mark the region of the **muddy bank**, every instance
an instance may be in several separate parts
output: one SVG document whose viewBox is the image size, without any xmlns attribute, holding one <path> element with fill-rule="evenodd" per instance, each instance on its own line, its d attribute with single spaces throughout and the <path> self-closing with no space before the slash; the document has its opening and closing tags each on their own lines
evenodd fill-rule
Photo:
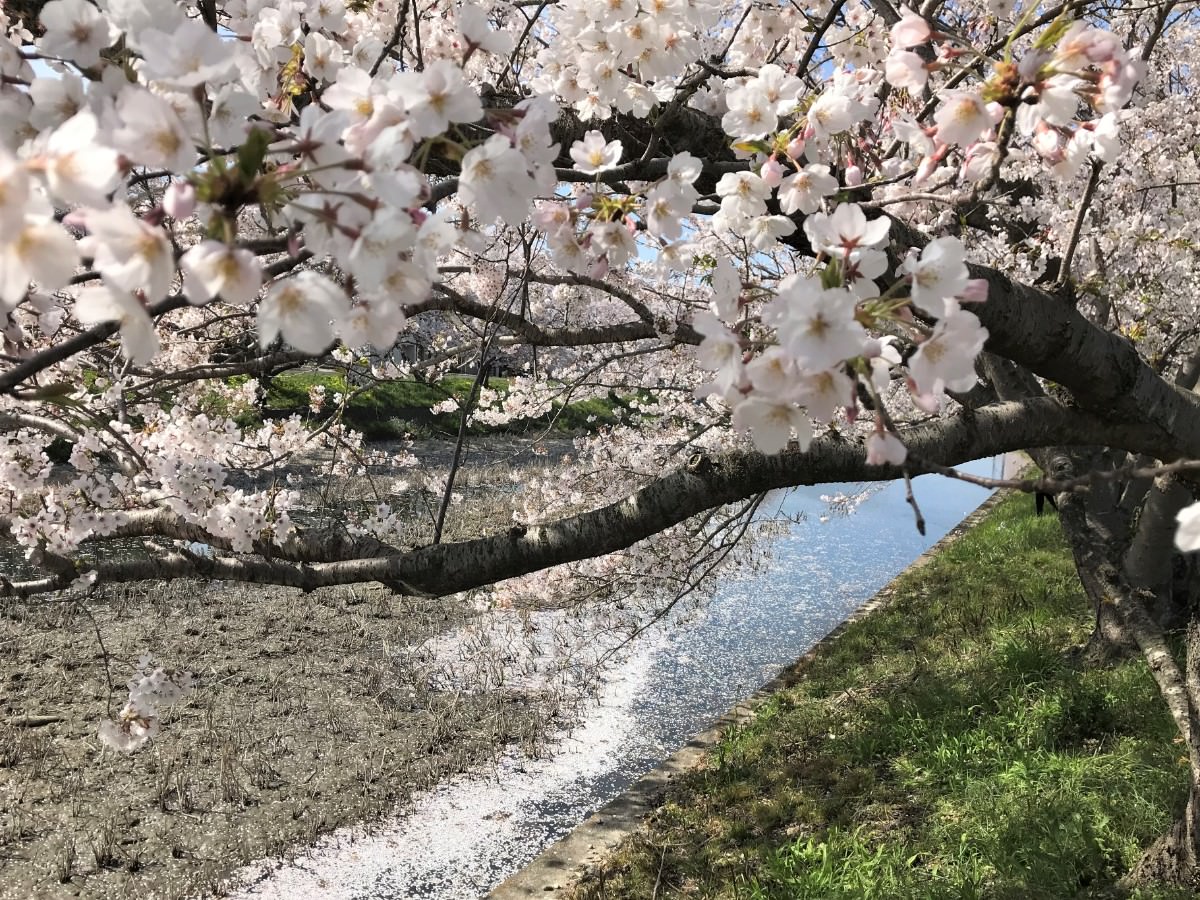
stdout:
<svg viewBox="0 0 1200 900">
<path fill-rule="evenodd" d="M 178 583 L 76 603 L 17 604 L 6 600 L 0 608 L 0 897 L 183 897 L 217 884 L 232 867 L 309 842 L 339 825 L 376 818 L 443 776 L 485 761 L 507 742 L 536 742 L 552 709 L 524 702 L 512 691 L 466 694 L 430 689 L 429 672 L 405 668 L 387 649 L 414 645 L 452 624 L 459 613 L 444 601 L 418 601 L 373 588 L 313 593 Z M 159 739 L 128 757 L 103 751 L 95 733 L 100 720 L 122 704 L 133 661 L 149 647 L 164 661 L 196 673 L 202 687 L 168 713 Z"/>
<path fill-rule="evenodd" d="M 451 636 L 479 614 L 464 601 L 405 598 L 376 585 L 302 593 L 289 589 L 185 581 L 100 588 L 92 598 L 0 600 L 0 900 L 69 897 L 185 897 L 219 886 L 226 874 L 246 862 L 308 845 L 325 832 L 404 808 L 411 796 L 453 773 L 493 760 L 507 744 L 536 750 L 547 727 L 566 712 L 558 697 L 541 690 L 535 697 L 517 686 L 467 692 L 454 688 L 474 662 L 403 652 Z M 96 735 L 99 723 L 121 709 L 137 659 L 148 651 L 163 665 L 195 673 L 199 688 L 165 714 L 160 737 L 129 757 L 104 750 Z M 567 441 L 540 447 L 500 440 L 472 450 L 472 467 L 487 462 L 505 477 L 512 467 L 542 463 L 569 448 Z M 364 479 L 324 479 L 325 461 L 313 458 L 296 467 L 314 500 L 369 498 L 373 491 Z M 449 462 L 453 444 L 432 441 L 414 448 L 424 476 Z M 489 525 L 486 520 L 452 516 L 447 535 Z M 0 547 L 6 570 L 21 567 L 15 547 Z M 99 552 L 150 552 L 132 541 Z M 464 490 L 487 480 L 474 474 L 463 477 Z"/>
</svg>

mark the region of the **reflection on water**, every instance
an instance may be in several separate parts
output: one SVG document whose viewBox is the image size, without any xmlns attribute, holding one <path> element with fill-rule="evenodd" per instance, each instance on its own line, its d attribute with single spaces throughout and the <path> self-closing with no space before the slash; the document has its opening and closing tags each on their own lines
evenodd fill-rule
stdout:
<svg viewBox="0 0 1200 900">
<path fill-rule="evenodd" d="M 767 570 L 727 582 L 702 616 L 658 634 L 638 650 L 609 685 L 602 700 L 551 759 L 532 760 L 510 753 L 490 776 L 462 777 L 427 793 L 410 814 L 345 847 L 336 837 L 302 864 L 285 868 L 240 896 L 288 898 L 306 896 L 360 900 L 479 897 L 527 862 L 812 646 L 981 503 L 990 492 L 965 483 L 932 476 L 917 479 L 914 488 L 927 524 L 927 535 L 918 535 L 900 483 L 877 488 L 852 514 L 824 517 L 830 508 L 821 495 L 859 492 L 861 485 L 827 485 L 778 494 L 771 509 L 800 520 L 775 544 Z M 993 462 L 987 459 L 962 467 L 976 474 L 993 475 Z"/>
</svg>

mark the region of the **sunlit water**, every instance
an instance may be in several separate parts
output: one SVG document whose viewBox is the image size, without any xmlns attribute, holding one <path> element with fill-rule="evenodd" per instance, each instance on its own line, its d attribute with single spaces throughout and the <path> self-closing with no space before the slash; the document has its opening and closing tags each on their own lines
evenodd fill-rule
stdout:
<svg viewBox="0 0 1200 900">
<path fill-rule="evenodd" d="M 914 489 L 927 524 L 925 536 L 919 535 L 901 483 L 889 484 L 874 491 L 852 514 L 831 516 L 822 495 L 861 490 L 857 485 L 825 485 L 776 495 L 771 509 L 801 520 L 773 546 L 771 563 L 765 572 L 728 582 L 700 618 L 650 636 L 612 679 L 598 703 L 572 734 L 563 738 L 552 758 L 531 760 L 513 752 L 490 772 L 457 778 L 422 796 L 410 813 L 365 836 L 350 830 L 337 833 L 301 862 L 273 871 L 270 863 L 246 873 L 255 883 L 238 897 L 289 898 L 317 896 L 350 900 L 462 900 L 481 896 L 623 790 L 808 649 L 987 498 L 989 491 L 965 483 L 931 476 L 915 480 Z M 993 475 L 992 459 L 961 467 L 976 474 Z"/>
</svg>

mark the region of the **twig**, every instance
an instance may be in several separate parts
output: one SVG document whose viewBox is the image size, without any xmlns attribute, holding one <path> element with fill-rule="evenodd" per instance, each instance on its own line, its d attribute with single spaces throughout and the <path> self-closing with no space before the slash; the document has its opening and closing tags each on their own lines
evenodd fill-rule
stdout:
<svg viewBox="0 0 1200 900">
<path fill-rule="evenodd" d="M 1098 482 L 1119 480 L 1125 478 L 1134 479 L 1151 478 L 1166 474 L 1200 472 L 1200 460 L 1184 460 L 1158 466 L 1146 467 L 1128 466 L 1106 471 L 1095 471 L 1072 479 L 1060 480 L 1050 478 L 1030 479 L 1000 479 L 975 475 L 918 458 L 920 465 L 934 473 L 987 488 L 1016 490 L 1026 493 L 1064 493 L 1071 492 Z"/>
<path fill-rule="evenodd" d="M 907 503 L 912 507 L 915 517 L 915 524 L 919 534 L 925 537 L 926 531 L 926 525 L 925 520 L 915 497 L 912 487 L 912 479 L 906 466 L 903 473 L 906 494 L 905 498 Z"/>
<path fill-rule="evenodd" d="M 103 641 L 101 631 L 95 618 L 85 604 L 77 600 L 76 607 L 85 614 L 91 622 L 100 648 L 102 652 L 108 690 L 107 699 L 107 714 L 112 717 L 112 697 L 115 690 L 111 671 L 110 656 Z"/>
</svg>

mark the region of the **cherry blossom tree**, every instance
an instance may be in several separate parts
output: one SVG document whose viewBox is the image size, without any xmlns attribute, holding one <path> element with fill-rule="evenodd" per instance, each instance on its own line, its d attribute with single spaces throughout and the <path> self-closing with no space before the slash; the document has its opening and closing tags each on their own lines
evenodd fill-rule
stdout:
<svg viewBox="0 0 1200 900">
<path fill-rule="evenodd" d="M 1136 874 L 1194 882 L 1200 869 L 1200 632 L 1192 567 L 1178 552 L 1200 548 L 1191 459 L 1200 458 L 1200 334 L 1196 322 L 1196 11 L 1184 2 L 925 2 L 918 11 L 880 0 L 611 0 L 414 3 L 396 0 L 5 0 L 0 64 L 0 305 L 5 315 L 0 376 L 4 528 L 27 562 L 0 582 L 0 596 L 19 599 L 133 581 L 197 577 L 311 588 L 368 581 L 431 597 L 475 590 L 485 606 L 547 607 L 584 593 L 592 603 L 687 594 L 729 559 L 764 491 L 829 481 L 905 479 L 987 455 L 1030 448 L 1047 471 L 1089 596 L 1097 611 L 1096 653 L 1144 652 L 1187 746 L 1193 780 L 1186 814 Z M 424 484 L 429 515 L 414 525 L 412 454 L 369 444 L 338 419 L 250 417 L 266 379 L 314 358 L 365 385 L 478 366 L 500 355 L 519 373 L 502 393 L 476 379 L 449 472 Z M 473 520 L 470 502 L 454 503 L 467 421 L 504 425 L 542 417 L 556 400 L 622 397 L 622 422 L 581 440 L 560 470 L 524 478 L 503 518 Z M 315 521 L 286 465 L 317 454 L 343 477 L 406 479 L 364 506 Z M 155 705 L 180 693 L 174 677 L 149 669 L 109 737 L 131 746 L 150 733 Z M 412 334 L 428 345 L 428 358 L 406 363 L 390 351 Z M 148 555 L 96 554 L 112 538 L 145 540 Z M 1186 660 L 1172 652 L 1166 633 L 1186 628 Z M 661 616 L 661 601 L 647 599 L 638 616 Z"/>
</svg>

